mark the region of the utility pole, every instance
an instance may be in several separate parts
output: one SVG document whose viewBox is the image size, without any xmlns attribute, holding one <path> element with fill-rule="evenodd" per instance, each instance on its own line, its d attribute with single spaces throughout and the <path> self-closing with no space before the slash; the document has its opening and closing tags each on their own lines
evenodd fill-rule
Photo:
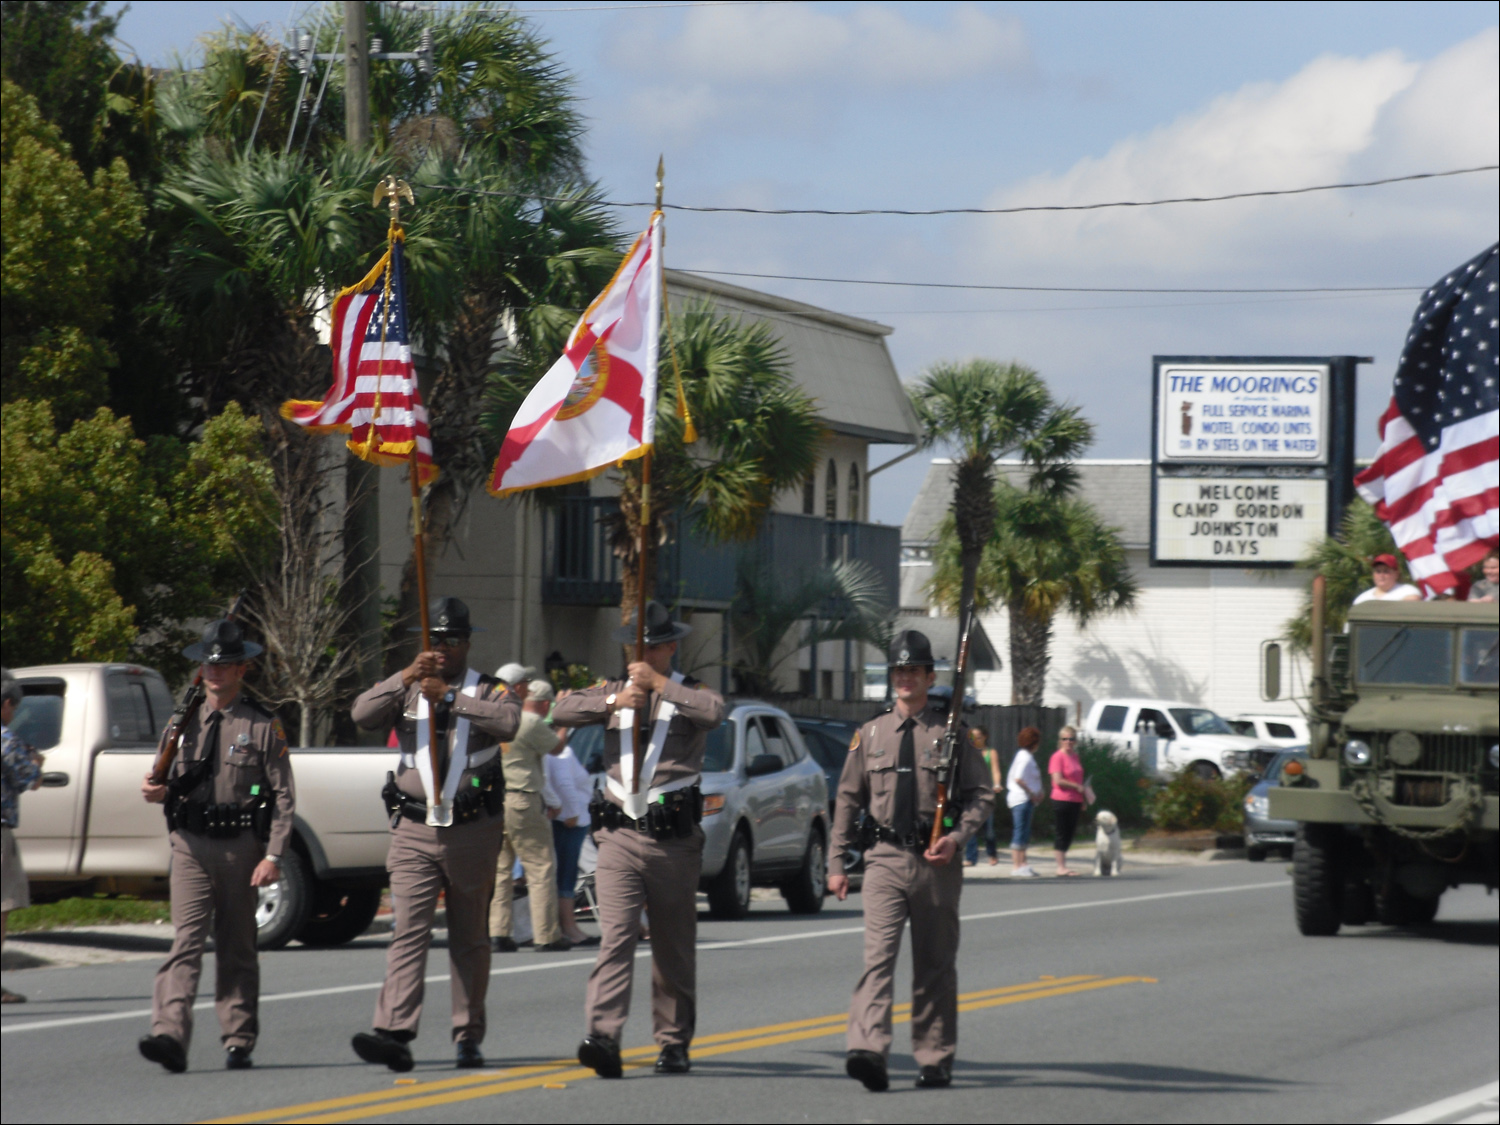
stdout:
<svg viewBox="0 0 1500 1125">
<path fill-rule="evenodd" d="M 379 474 L 377 467 L 359 458 L 346 459 L 345 567 L 349 593 L 359 604 L 353 619 L 359 636 L 359 676 L 362 688 L 376 682 L 383 674 L 379 551 L 380 547 Z M 350 148 L 366 148 L 371 142 L 369 103 L 369 55 L 365 0 L 344 0 L 346 141 Z"/>
</svg>

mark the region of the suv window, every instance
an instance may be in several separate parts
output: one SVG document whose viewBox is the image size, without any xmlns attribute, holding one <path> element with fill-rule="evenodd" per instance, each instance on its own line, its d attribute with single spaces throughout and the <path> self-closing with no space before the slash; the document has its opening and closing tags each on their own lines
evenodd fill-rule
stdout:
<svg viewBox="0 0 1500 1125">
<path fill-rule="evenodd" d="M 1127 706 L 1109 705 L 1103 708 L 1096 729 L 1103 732 L 1122 732 L 1127 712 Z"/>
<path fill-rule="evenodd" d="M 1444 628 L 1387 625 L 1360 625 L 1355 630 L 1356 665 L 1356 681 L 1368 684 L 1406 684 L 1422 686 L 1446 686 L 1453 682 L 1453 639 L 1451 630 Z"/>
<path fill-rule="evenodd" d="M 703 772 L 727 772 L 734 768 L 734 722 L 726 721 L 707 733 L 705 756 L 703 767 Z"/>
<path fill-rule="evenodd" d="M 1497 685 L 1497 673 L 1500 669 L 1500 651 L 1496 650 L 1500 642 L 1500 632 L 1495 629 L 1464 629 L 1461 635 L 1461 661 L 1460 682 L 1467 684 Z"/>
<path fill-rule="evenodd" d="M 779 760 L 783 769 L 791 764 L 791 757 L 786 740 L 779 729 L 779 725 L 773 716 L 763 715 L 751 718 L 752 737 L 747 740 L 746 764 L 754 761 L 757 756 L 764 754 L 773 756 Z"/>
<path fill-rule="evenodd" d="M 847 755 L 847 744 L 838 741 L 825 731 L 803 730 L 804 738 L 812 755 L 821 767 L 830 770 L 842 770 Z"/>
<path fill-rule="evenodd" d="M 1164 714 L 1154 709 L 1142 709 L 1137 724 L 1138 730 L 1141 723 L 1147 724 L 1154 732 L 1158 738 L 1171 740 L 1176 738 L 1176 731 Z"/>
<path fill-rule="evenodd" d="M 1250 720 L 1228 720 L 1228 725 L 1236 735 L 1251 737 L 1256 737 L 1256 733 L 1254 722 Z"/>
<path fill-rule="evenodd" d="M 1188 735 L 1219 734 L 1231 734 L 1234 733 L 1221 717 L 1211 710 L 1200 708 L 1171 708 L 1171 714 L 1181 729 Z"/>
<path fill-rule="evenodd" d="M 1269 738 L 1288 739 L 1297 737 L 1296 733 L 1292 727 L 1286 724 L 1267 721 L 1267 728 Z"/>
<path fill-rule="evenodd" d="M 43 751 L 56 747 L 60 741 L 65 704 L 66 681 L 49 678 L 22 682 L 23 697 L 15 712 L 10 728 L 15 735 L 35 749 Z"/>
</svg>

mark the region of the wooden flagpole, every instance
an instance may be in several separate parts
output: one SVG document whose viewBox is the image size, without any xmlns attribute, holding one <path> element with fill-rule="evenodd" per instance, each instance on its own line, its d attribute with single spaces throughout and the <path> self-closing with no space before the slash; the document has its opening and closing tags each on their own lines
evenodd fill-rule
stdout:
<svg viewBox="0 0 1500 1125">
<path fill-rule="evenodd" d="M 638 530 L 635 662 L 644 661 L 649 537 L 653 448 L 648 446 L 642 459 L 640 506 L 640 521 Z M 640 793 L 640 780 L 644 765 L 645 743 L 651 730 L 649 692 L 647 705 L 639 710 L 633 750 L 632 795 Z M 655 189 L 656 210 L 660 211 L 662 205 L 664 173 L 664 156 L 659 156 Z M 645 404 L 647 409 L 654 410 L 656 403 Z"/>
</svg>

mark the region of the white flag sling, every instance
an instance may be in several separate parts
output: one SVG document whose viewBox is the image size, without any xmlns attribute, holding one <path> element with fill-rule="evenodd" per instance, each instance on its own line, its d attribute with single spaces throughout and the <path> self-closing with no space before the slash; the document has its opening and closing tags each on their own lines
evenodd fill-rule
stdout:
<svg viewBox="0 0 1500 1125">
<path fill-rule="evenodd" d="M 430 706 L 426 696 L 419 696 L 417 707 L 416 753 L 408 757 L 404 764 L 415 765 L 428 799 L 427 825 L 445 827 L 453 825 L 453 803 L 462 774 L 467 767 L 470 720 L 460 716 L 451 735 L 453 748 L 441 794 L 436 801 L 432 796 L 436 790 L 430 750 L 432 733 Z M 467 671 L 461 692 L 472 698 L 476 696 L 480 678 L 478 672 L 472 668 Z"/>
<path fill-rule="evenodd" d="M 627 815 L 637 820 L 643 819 L 651 801 L 665 793 L 696 784 L 699 779 L 698 774 L 687 777 L 654 789 L 651 784 L 663 750 L 671 720 L 677 711 L 671 700 L 663 699 L 660 704 L 643 764 L 640 791 L 634 793 L 634 752 L 637 727 L 634 708 L 619 709 L 620 757 L 622 781 L 606 780 L 610 791 L 621 800 Z M 685 677 L 681 672 L 674 672 L 670 679 L 675 683 L 682 683 Z"/>
</svg>

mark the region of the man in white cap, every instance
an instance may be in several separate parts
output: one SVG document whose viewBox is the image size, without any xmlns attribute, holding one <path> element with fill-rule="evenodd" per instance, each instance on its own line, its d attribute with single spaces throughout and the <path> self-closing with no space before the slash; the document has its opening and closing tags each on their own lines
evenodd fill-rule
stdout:
<svg viewBox="0 0 1500 1125">
<path fill-rule="evenodd" d="M 527 697 L 530 682 L 535 674 L 534 668 L 511 662 L 500 667 L 496 673 L 496 678 L 502 682 L 519 701 L 524 702 Z"/>
</svg>

